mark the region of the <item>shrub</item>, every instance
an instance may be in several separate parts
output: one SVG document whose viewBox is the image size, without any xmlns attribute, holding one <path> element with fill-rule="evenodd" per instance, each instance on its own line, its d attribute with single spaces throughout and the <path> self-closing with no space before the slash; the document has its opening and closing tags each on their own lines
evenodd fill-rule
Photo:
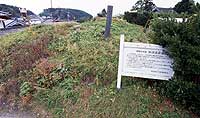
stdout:
<svg viewBox="0 0 200 118">
<path fill-rule="evenodd" d="M 159 90 L 158 88 L 160 94 L 165 96 L 171 98 L 174 102 L 179 103 L 184 106 L 190 110 L 191 110 L 198 115 L 200 115 L 200 87 L 197 85 L 193 83 L 179 80 L 171 80 L 173 81 L 165 82 L 164 82 L 158 85 Z"/>
<path fill-rule="evenodd" d="M 159 85 L 158 89 L 162 95 L 172 98 L 174 101 L 183 105 L 199 115 L 200 115 L 200 89 L 199 85 L 197 85 L 193 82 L 200 82 L 200 27 L 200 14 L 190 17 L 187 21 L 183 21 L 182 23 L 175 22 L 177 21 L 171 17 L 167 17 L 163 19 L 157 19 L 153 20 L 152 24 L 152 28 L 154 32 L 153 39 L 153 43 L 154 42 L 161 45 L 169 50 L 169 54 L 174 60 L 173 68 L 174 68 L 175 73 L 174 80 L 169 82 L 164 82 Z"/>
<path fill-rule="evenodd" d="M 135 12 L 125 12 L 124 19 L 128 21 L 126 22 L 132 23 L 136 23 L 134 24 L 145 26 L 149 19 L 150 20 L 152 18 L 152 14 L 148 12 L 141 12 L 143 13 Z"/>
<path fill-rule="evenodd" d="M 194 16 L 188 19 L 188 20 L 181 23 L 177 23 L 176 21 L 171 18 L 167 18 L 162 20 L 157 19 L 153 21 L 152 26 L 154 32 L 154 36 L 153 38 L 155 43 L 162 45 L 162 46 L 167 48 L 170 52 L 170 56 L 174 59 L 174 69 L 176 73 L 176 77 L 191 81 L 193 79 L 199 79 L 200 77 L 200 42 L 200 14 L 196 15 L 198 16 Z"/>
</svg>

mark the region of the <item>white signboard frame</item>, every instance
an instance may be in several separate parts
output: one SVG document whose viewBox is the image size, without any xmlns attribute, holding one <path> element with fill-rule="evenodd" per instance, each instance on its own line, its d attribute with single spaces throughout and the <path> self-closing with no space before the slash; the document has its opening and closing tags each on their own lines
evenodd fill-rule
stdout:
<svg viewBox="0 0 200 118">
<path fill-rule="evenodd" d="M 173 76 L 174 72 L 172 68 L 172 66 L 173 60 L 169 58 L 169 57 L 166 53 L 167 51 L 161 46 L 153 44 L 137 43 L 128 42 L 124 42 L 124 35 L 121 35 L 120 38 L 120 43 L 119 60 L 118 69 L 117 88 L 120 89 L 121 87 L 121 76 L 128 76 L 144 78 L 151 79 L 166 80 L 170 80 Z"/>
</svg>

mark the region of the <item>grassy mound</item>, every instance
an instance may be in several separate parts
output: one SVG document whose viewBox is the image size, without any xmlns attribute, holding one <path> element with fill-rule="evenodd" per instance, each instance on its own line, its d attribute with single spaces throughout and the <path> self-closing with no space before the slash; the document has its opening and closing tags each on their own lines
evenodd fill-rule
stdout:
<svg viewBox="0 0 200 118">
<path fill-rule="evenodd" d="M 142 28 L 136 25 L 129 24 L 122 20 L 114 19 L 113 22 L 111 31 L 112 33 L 110 39 L 104 40 L 102 35 L 105 24 L 105 19 L 98 19 L 95 21 L 91 21 L 80 24 L 74 23 L 64 23 L 52 25 L 41 25 L 31 27 L 22 32 L 21 32 L 7 36 L 1 37 L 0 42 L 0 60 L 4 60 L 0 62 L 0 79 L 6 86 L 6 81 L 11 79 L 15 81 L 20 85 L 19 90 L 15 97 L 20 98 L 24 106 L 30 105 L 34 108 L 41 106 L 45 108 L 48 114 L 53 117 L 86 118 L 94 117 L 97 118 L 101 117 L 120 118 L 125 117 L 148 118 L 182 118 L 180 117 L 188 118 L 192 116 L 189 113 L 173 105 L 170 100 L 160 97 L 153 88 L 147 86 L 146 82 L 127 77 L 123 79 L 124 87 L 122 91 L 116 91 L 116 80 L 118 60 L 119 44 L 119 37 L 121 33 L 125 34 L 126 41 L 135 42 L 149 42 L 149 40 L 142 31 Z M 44 117 L 44 114 L 39 114 L 39 117 Z"/>
</svg>

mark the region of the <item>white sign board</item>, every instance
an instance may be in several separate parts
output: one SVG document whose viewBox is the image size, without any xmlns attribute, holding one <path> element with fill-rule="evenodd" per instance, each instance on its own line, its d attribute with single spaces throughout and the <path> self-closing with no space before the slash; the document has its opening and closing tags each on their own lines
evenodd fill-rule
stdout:
<svg viewBox="0 0 200 118">
<path fill-rule="evenodd" d="M 153 44 L 137 43 L 124 42 L 124 35 L 121 35 L 120 40 L 120 49 L 119 58 L 118 73 L 117 88 L 120 89 L 121 87 L 121 76 L 130 76 L 144 78 L 153 79 L 164 80 L 168 80 L 172 78 L 174 73 L 173 69 L 172 68 L 172 62 L 173 62 L 166 53 L 166 50 L 160 46 L 158 45 Z"/>
</svg>

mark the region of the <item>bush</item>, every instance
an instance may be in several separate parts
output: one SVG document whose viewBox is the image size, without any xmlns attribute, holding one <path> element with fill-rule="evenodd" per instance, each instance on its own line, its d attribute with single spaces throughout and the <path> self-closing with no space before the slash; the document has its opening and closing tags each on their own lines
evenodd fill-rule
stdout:
<svg viewBox="0 0 200 118">
<path fill-rule="evenodd" d="M 158 85 L 159 90 L 158 88 L 160 94 L 165 96 L 171 98 L 174 102 L 179 103 L 195 113 L 200 116 L 200 87 L 197 85 L 190 82 L 187 82 L 178 80 L 174 80 L 169 82 L 164 82 Z"/>
<path fill-rule="evenodd" d="M 169 52 L 170 56 L 174 59 L 174 69 L 176 73 L 176 77 L 191 81 L 194 79 L 200 79 L 200 28 L 200 14 L 196 15 L 198 16 L 193 16 L 188 19 L 188 20 L 181 23 L 177 23 L 174 18 L 168 18 L 161 20 L 157 19 L 153 21 L 152 26 L 152 28 L 154 32 L 154 36 L 153 38 L 155 43 L 159 44 L 166 48 L 171 52 Z"/>
<path fill-rule="evenodd" d="M 152 14 L 148 12 L 141 12 L 143 13 L 135 12 L 125 12 L 124 18 L 127 22 L 132 23 L 136 23 L 134 24 L 145 26 L 149 19 L 150 21 Z"/>
<path fill-rule="evenodd" d="M 187 21 L 183 21 L 182 23 L 175 22 L 177 21 L 171 17 L 167 17 L 162 19 L 157 19 L 153 20 L 152 25 L 151 25 L 154 32 L 153 38 L 153 42 L 161 45 L 169 50 L 169 54 L 174 60 L 173 68 L 174 68 L 175 73 L 174 80 L 166 83 L 165 82 L 160 84 L 158 88 L 161 94 L 171 98 L 174 101 L 183 105 L 199 115 L 200 115 L 200 87 L 194 82 L 200 82 L 200 27 L 200 14 L 190 17 Z"/>
</svg>

